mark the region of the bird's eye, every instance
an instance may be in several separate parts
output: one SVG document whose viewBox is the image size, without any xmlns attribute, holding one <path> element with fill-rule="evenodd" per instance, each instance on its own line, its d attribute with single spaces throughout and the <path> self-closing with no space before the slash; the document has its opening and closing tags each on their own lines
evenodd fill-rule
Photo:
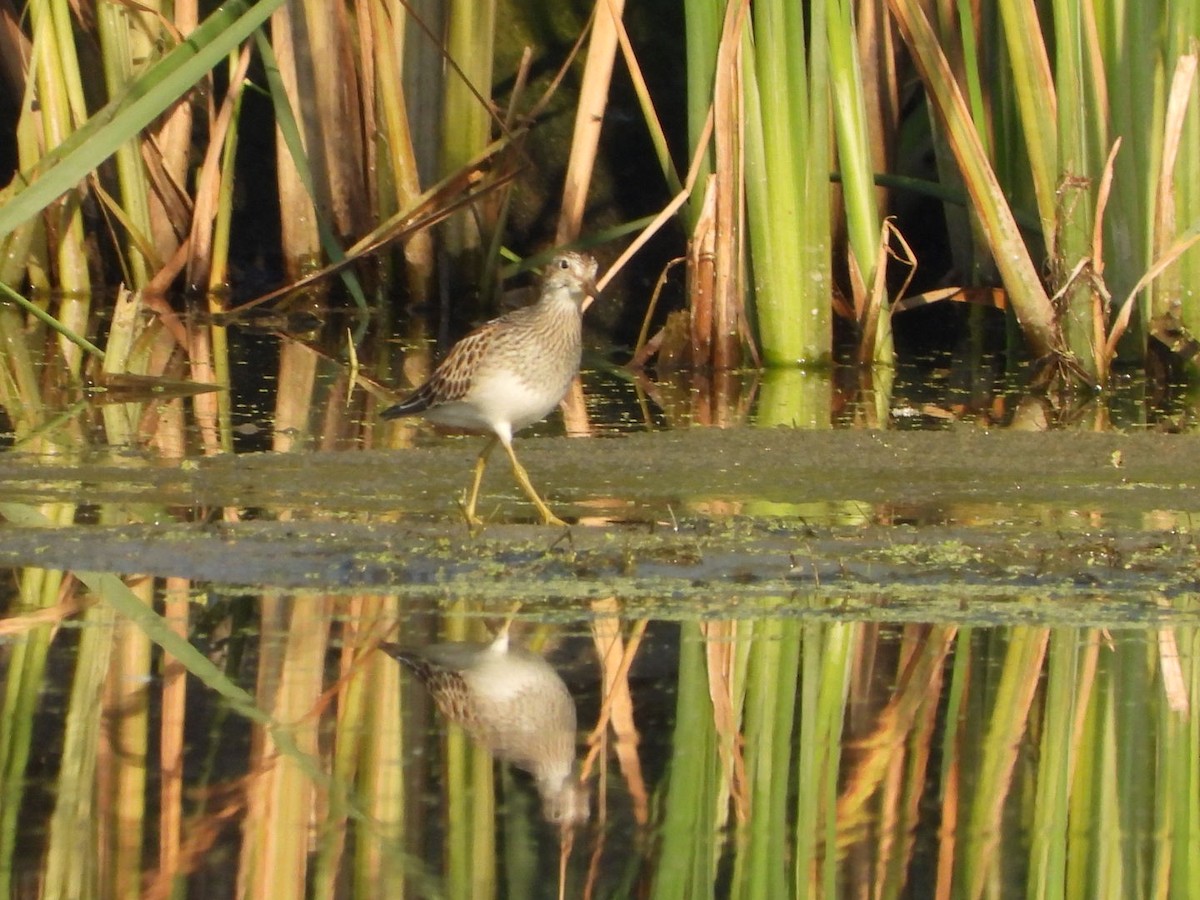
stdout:
<svg viewBox="0 0 1200 900">
<path fill-rule="evenodd" d="M 569 260 L 565 258 L 560 258 L 558 264 L 560 269 L 565 270 L 569 268 L 570 266 Z"/>
</svg>

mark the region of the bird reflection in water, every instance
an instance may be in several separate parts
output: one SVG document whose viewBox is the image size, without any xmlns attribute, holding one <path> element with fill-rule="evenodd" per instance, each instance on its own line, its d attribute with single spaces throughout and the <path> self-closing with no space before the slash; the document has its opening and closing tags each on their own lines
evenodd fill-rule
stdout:
<svg viewBox="0 0 1200 900">
<path fill-rule="evenodd" d="M 491 644 L 443 643 L 417 649 L 384 642 L 379 648 L 411 670 L 424 684 L 443 714 L 461 726 L 498 758 L 530 773 L 535 779 L 545 819 L 563 826 L 578 825 L 589 818 L 588 791 L 579 781 L 576 766 L 576 711 L 574 702 L 561 677 L 542 657 L 523 649 L 510 646 L 507 625 Z"/>
</svg>

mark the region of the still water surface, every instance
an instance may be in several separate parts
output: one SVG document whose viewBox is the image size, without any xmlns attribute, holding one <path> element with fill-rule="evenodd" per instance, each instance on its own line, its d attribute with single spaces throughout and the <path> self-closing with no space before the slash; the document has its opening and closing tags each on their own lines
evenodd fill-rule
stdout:
<svg viewBox="0 0 1200 900">
<path fill-rule="evenodd" d="M 593 438 L 567 439 L 553 421 L 517 447 L 533 479 L 570 529 L 539 528 L 499 458 L 484 483 L 484 530 L 471 534 L 455 514 L 479 441 L 383 426 L 347 409 L 345 387 L 321 378 L 319 364 L 304 404 L 247 404 L 238 414 L 241 447 L 275 452 L 210 455 L 83 442 L 18 446 L 0 458 L 0 561 L 10 573 L 0 621 L 0 897 L 379 897 L 1200 896 L 1200 734 L 1192 707 L 1200 697 L 1200 597 L 1193 515 L 1200 511 L 1200 438 L 1169 433 L 1137 403 L 1087 413 L 1069 428 L 1027 434 L 1017 423 L 1054 418 L 1038 401 L 990 399 L 972 412 L 925 385 L 908 400 L 843 402 L 833 380 L 819 375 L 805 387 L 736 380 L 715 396 L 685 384 L 655 386 L 655 397 L 610 374 L 591 379 Z M 125 413 L 140 423 L 158 401 L 133 399 Z M 442 669 L 404 668 L 392 655 L 413 655 Z M 584 802 L 562 801 L 562 766 Z"/>
</svg>

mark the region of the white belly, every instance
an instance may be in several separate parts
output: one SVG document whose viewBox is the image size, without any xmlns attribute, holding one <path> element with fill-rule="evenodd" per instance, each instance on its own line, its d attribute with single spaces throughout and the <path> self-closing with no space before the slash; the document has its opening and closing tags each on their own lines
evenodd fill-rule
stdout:
<svg viewBox="0 0 1200 900">
<path fill-rule="evenodd" d="M 533 387 L 523 379 L 507 372 L 492 370 L 477 382 L 462 400 L 443 404 L 425 411 L 426 418 L 435 423 L 447 426 L 472 430 L 514 433 L 543 418 L 553 410 L 565 393 L 570 383 Z"/>
</svg>

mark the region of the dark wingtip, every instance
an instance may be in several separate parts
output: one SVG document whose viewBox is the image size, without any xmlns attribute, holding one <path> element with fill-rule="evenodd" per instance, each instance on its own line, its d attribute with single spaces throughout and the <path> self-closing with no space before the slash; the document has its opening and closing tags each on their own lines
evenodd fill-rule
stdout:
<svg viewBox="0 0 1200 900">
<path fill-rule="evenodd" d="M 413 657 L 412 652 L 407 648 L 395 642 L 382 642 L 378 645 L 378 649 L 395 659 L 402 662 L 406 662 Z"/>
<path fill-rule="evenodd" d="M 420 414 L 426 410 L 429 405 L 419 393 L 381 411 L 380 417 L 384 419 L 393 419 Z"/>
<path fill-rule="evenodd" d="M 404 665 L 410 668 L 416 668 L 424 662 L 416 651 L 411 648 L 393 642 L 381 642 L 377 648 Z"/>
</svg>

